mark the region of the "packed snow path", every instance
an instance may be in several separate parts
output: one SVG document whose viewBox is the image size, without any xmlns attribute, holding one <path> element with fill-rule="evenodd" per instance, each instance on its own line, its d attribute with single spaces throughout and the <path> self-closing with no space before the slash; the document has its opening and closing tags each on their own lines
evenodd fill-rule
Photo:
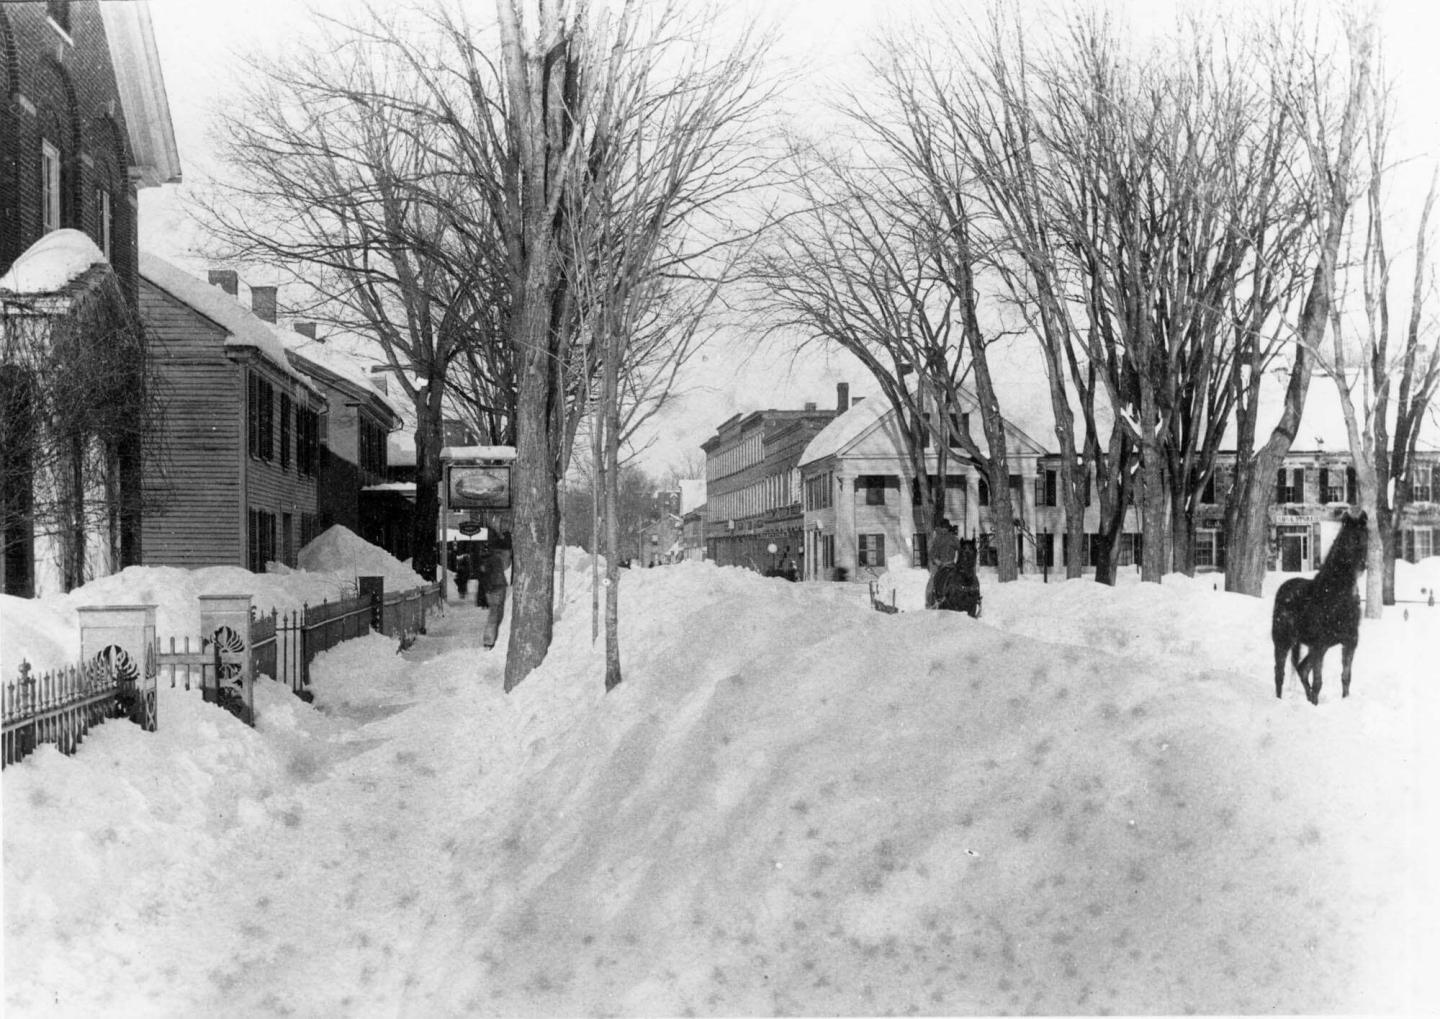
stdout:
<svg viewBox="0 0 1440 1019">
<path fill-rule="evenodd" d="M 314 708 L 265 682 L 255 731 L 182 692 L 164 697 L 159 734 L 106 723 L 69 759 L 47 749 L 5 774 L 6 1003 L 10 1014 L 258 1015 L 1103 1013 L 1405 1011 L 1435 1002 L 1436 903 L 1428 825 L 1435 819 L 1434 619 L 1367 624 L 1348 702 L 1331 682 L 1315 709 L 1292 681 L 1282 702 L 1272 696 L 1264 603 L 1185 582 L 1105 589 L 1088 582 L 987 588 L 983 620 L 930 612 L 874 613 L 857 586 L 789 584 L 703 564 L 630 572 L 623 583 L 625 684 L 603 694 L 603 650 L 589 642 L 588 592 L 576 580 L 548 662 L 507 698 L 500 690 L 504 650 L 479 651 L 481 612 L 458 604 L 403 656 L 388 638 L 352 640 L 318 662 Z"/>
</svg>

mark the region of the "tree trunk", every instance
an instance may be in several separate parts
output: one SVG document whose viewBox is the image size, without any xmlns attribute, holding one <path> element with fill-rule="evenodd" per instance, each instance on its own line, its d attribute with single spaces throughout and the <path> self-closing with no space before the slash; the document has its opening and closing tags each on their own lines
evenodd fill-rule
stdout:
<svg viewBox="0 0 1440 1019">
<path fill-rule="evenodd" d="M 440 454 L 443 447 L 443 433 L 441 417 L 441 398 L 443 394 L 443 380 L 433 380 L 420 390 L 415 401 L 417 419 L 416 432 L 416 495 L 415 512 L 412 521 L 412 569 L 430 582 L 435 579 L 439 552 L 438 544 L 440 507 L 439 486 L 443 481 Z"/>
<path fill-rule="evenodd" d="M 549 302 L 538 297 L 549 266 L 528 265 L 525 296 L 518 304 L 517 341 L 517 372 L 516 457 L 512 481 L 514 574 L 512 594 L 513 616 L 507 653 L 504 690 L 508 693 L 543 662 L 553 636 L 554 552 L 557 514 L 555 464 L 549 440 L 551 366 L 549 362 Z"/>
<path fill-rule="evenodd" d="M 619 520 L 619 435 L 618 360 L 620 343 L 607 329 L 610 341 L 605 360 L 601 407 L 604 418 L 604 479 L 607 561 L 607 577 L 605 623 L 606 639 L 606 665 L 605 688 L 608 693 L 622 682 L 618 627 L 619 612 L 618 601 L 620 581 L 619 554 L 620 525 Z"/>
</svg>

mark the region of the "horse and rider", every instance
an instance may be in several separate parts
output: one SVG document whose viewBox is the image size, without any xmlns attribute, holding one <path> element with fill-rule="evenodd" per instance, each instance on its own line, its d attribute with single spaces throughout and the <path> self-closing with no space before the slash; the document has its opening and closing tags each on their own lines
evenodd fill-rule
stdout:
<svg viewBox="0 0 1440 1019">
<path fill-rule="evenodd" d="M 977 542 L 973 539 L 961 539 L 948 518 L 941 518 L 935 530 L 931 544 L 930 567 L 931 574 L 926 590 L 926 608 L 943 609 L 964 612 L 973 617 L 979 617 L 982 600 L 976 567 L 978 559 Z"/>
</svg>

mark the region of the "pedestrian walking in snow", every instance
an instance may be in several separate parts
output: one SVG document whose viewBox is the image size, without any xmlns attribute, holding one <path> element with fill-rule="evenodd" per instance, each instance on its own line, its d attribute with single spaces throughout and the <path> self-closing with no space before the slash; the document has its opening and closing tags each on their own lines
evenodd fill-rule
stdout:
<svg viewBox="0 0 1440 1019">
<path fill-rule="evenodd" d="M 462 599 L 466 597 L 471 573 L 471 563 L 469 555 L 462 552 L 457 558 L 455 564 L 455 582 L 458 594 Z"/>
<path fill-rule="evenodd" d="M 503 621 L 505 601 L 508 591 L 507 571 L 510 565 L 511 537 L 509 532 L 504 532 L 487 543 L 477 566 L 477 603 L 487 608 L 487 615 L 483 633 L 483 643 L 486 650 L 493 647 L 498 637 L 498 629 Z"/>
</svg>

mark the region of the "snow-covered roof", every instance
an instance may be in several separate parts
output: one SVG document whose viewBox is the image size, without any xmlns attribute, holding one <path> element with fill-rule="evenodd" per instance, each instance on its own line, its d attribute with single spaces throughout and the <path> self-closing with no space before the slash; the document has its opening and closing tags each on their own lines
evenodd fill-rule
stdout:
<svg viewBox="0 0 1440 1019">
<path fill-rule="evenodd" d="M 413 495 L 416 490 L 416 484 L 412 482 L 386 482 L 361 487 L 361 492 L 395 492 Z"/>
<path fill-rule="evenodd" d="M 106 262 L 105 256 L 86 233 L 78 230 L 66 228 L 51 231 L 32 244 L 12 265 L 0 280 L 0 291 L 29 294 L 49 294 L 59 291 L 95 264 Z"/>
<path fill-rule="evenodd" d="M 301 333 L 293 333 L 285 336 L 283 342 L 291 354 L 343 380 L 380 403 L 393 415 L 397 422 L 403 419 L 403 407 L 394 401 L 373 382 L 369 373 L 359 359 L 344 350 L 338 349 L 325 341 L 313 340 Z M 300 367 L 303 372 L 306 367 L 301 363 Z"/>
<path fill-rule="evenodd" d="M 886 401 L 875 398 L 863 400 L 829 422 L 810 442 L 800 456 L 797 466 L 802 466 L 836 454 L 850 445 L 880 420 L 891 408 Z"/>
<path fill-rule="evenodd" d="M 514 460 L 517 452 L 513 446 L 448 446 L 441 449 L 441 461 L 480 460 Z"/>
<path fill-rule="evenodd" d="M 140 256 L 140 276 L 206 317 L 230 333 L 225 342 L 227 346 L 253 348 L 267 361 L 312 390 L 314 386 L 310 379 L 291 364 L 285 346 L 275 328 L 261 319 L 221 288 L 199 279 L 152 253 L 141 250 Z"/>
<path fill-rule="evenodd" d="M 132 160 L 129 169 L 136 172 L 135 178 L 138 188 L 181 182 L 181 169 L 168 100 L 148 6 L 145 2 L 124 3 L 102 3 L 98 5 L 104 25 L 118 92 L 123 109 Z"/>
</svg>

